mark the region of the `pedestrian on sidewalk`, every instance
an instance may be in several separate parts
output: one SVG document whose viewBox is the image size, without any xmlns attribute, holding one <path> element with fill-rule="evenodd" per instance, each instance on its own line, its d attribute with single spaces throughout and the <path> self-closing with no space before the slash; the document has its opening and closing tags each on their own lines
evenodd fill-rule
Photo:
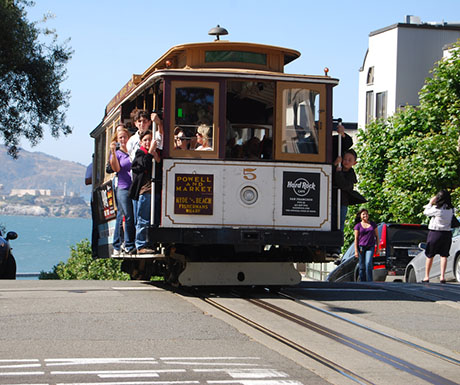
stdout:
<svg viewBox="0 0 460 385">
<path fill-rule="evenodd" d="M 359 277 L 361 282 L 369 282 L 373 281 L 373 258 L 375 245 L 379 243 L 379 236 L 377 226 L 375 222 L 369 220 L 369 214 L 367 209 L 361 209 L 357 214 L 355 221 L 354 231 L 355 237 L 355 257 L 359 259 Z"/>
<path fill-rule="evenodd" d="M 452 229 L 451 225 L 454 212 L 450 194 L 447 190 L 440 190 L 435 196 L 431 198 L 429 202 L 425 207 L 424 214 L 431 217 L 428 227 L 429 231 L 427 238 L 427 243 L 425 253 L 426 257 L 425 270 L 425 276 L 422 282 L 428 283 L 434 256 L 440 254 L 440 264 L 441 270 L 440 281 L 442 284 L 446 283 L 445 276 L 446 267 L 452 241 Z"/>
</svg>

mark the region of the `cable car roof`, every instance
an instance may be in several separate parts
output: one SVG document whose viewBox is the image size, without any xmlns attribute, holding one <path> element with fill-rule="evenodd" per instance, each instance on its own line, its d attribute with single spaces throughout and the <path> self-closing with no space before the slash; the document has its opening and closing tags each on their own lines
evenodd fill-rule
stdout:
<svg viewBox="0 0 460 385">
<path fill-rule="evenodd" d="M 242 68 L 256 70 L 264 70 L 272 72 L 284 72 L 284 66 L 296 59 L 300 56 L 300 52 L 292 49 L 260 44 L 241 42 L 233 42 L 222 40 L 217 40 L 212 42 L 196 43 L 185 44 L 174 46 L 163 55 L 148 68 L 141 76 L 143 79 L 147 77 L 156 70 L 163 69 L 188 69 L 211 68 Z"/>
</svg>

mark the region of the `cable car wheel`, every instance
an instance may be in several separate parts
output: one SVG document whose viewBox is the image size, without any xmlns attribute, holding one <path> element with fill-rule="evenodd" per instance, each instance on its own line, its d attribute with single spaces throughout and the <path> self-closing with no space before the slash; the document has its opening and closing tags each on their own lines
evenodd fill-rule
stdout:
<svg viewBox="0 0 460 385">
<path fill-rule="evenodd" d="M 165 282 L 174 286 L 180 286 L 179 279 L 180 274 L 184 271 L 186 262 L 185 261 L 185 255 L 176 252 L 176 247 L 172 245 L 167 251 L 165 260 L 164 271 L 164 278 Z"/>
</svg>

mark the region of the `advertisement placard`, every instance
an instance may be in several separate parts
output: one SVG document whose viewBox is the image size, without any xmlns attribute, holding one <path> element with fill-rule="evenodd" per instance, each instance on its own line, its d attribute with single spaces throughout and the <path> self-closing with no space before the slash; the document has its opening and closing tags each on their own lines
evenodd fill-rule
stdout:
<svg viewBox="0 0 460 385">
<path fill-rule="evenodd" d="M 288 216 L 297 216 L 320 217 L 319 207 L 320 208 L 320 173 L 302 172 L 283 172 L 283 197 L 282 214 Z"/>
</svg>

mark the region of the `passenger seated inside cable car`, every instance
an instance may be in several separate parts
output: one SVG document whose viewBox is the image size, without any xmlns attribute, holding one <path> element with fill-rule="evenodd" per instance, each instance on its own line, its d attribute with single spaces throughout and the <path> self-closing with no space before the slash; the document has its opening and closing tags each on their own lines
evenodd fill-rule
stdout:
<svg viewBox="0 0 460 385">
<path fill-rule="evenodd" d="M 202 124 L 198 126 L 196 134 L 197 142 L 198 146 L 194 150 L 201 151 L 211 151 L 213 150 L 212 137 L 212 132 L 211 127 L 205 124 Z"/>
<path fill-rule="evenodd" d="M 190 147 L 190 139 L 191 138 L 186 135 L 186 131 L 180 127 L 176 127 L 174 131 L 174 143 L 175 149 L 182 150 L 188 150 Z"/>
</svg>

